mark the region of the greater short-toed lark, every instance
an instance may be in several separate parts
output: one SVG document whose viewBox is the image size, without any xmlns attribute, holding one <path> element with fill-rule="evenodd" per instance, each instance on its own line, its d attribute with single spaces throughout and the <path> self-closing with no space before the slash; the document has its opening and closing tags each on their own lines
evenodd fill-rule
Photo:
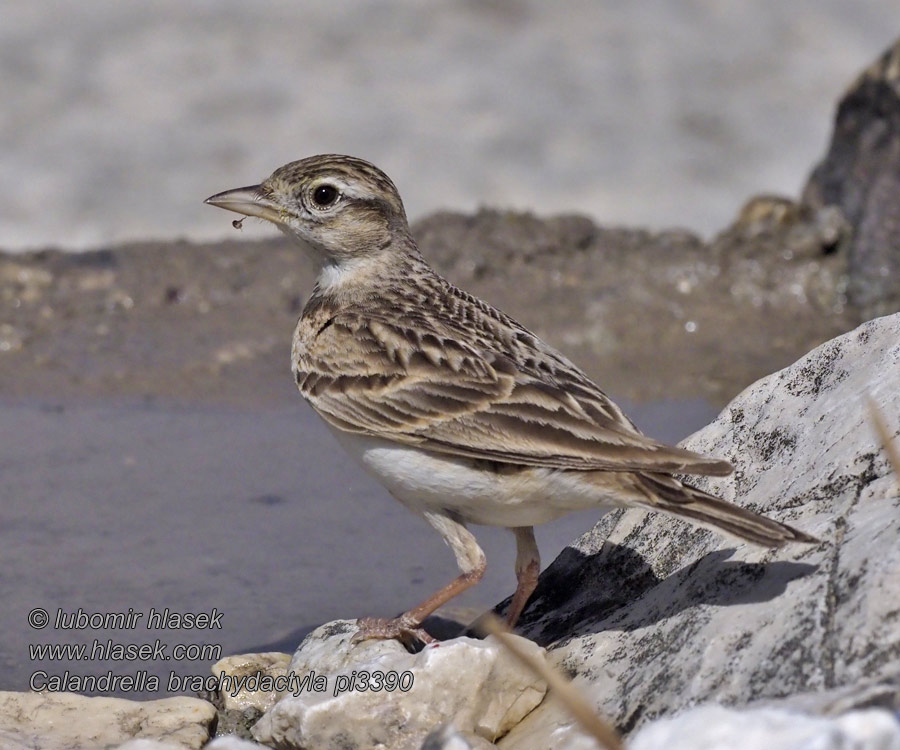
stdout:
<svg viewBox="0 0 900 750">
<path fill-rule="evenodd" d="M 707 525 L 755 544 L 771 547 L 817 540 L 790 527 L 718 499 L 675 478 L 675 474 L 726 475 L 733 470 L 727 461 L 710 458 L 645 437 L 613 402 L 574 364 L 511 318 L 442 278 L 423 259 L 411 235 L 400 195 L 389 177 L 366 161 L 341 155 L 320 155 L 284 165 L 259 185 L 226 191 L 206 199 L 208 204 L 269 221 L 308 247 L 322 269 L 293 337 L 292 366 L 298 389 L 334 432 L 340 443 L 402 503 L 437 529 L 454 553 L 462 575 L 396 620 L 370 618 L 360 621 L 359 637 L 431 639 L 419 628 L 424 618 L 457 594 L 481 580 L 486 558 L 466 524 L 496 525 L 511 529 L 517 540 L 517 585 L 507 620 L 514 625 L 536 585 L 540 563 L 532 527 L 584 508 L 641 507 Z"/>
</svg>

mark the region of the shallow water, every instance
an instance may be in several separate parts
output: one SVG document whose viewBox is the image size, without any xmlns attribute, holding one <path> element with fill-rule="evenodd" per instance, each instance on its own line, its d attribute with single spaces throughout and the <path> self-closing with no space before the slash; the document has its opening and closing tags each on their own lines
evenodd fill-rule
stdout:
<svg viewBox="0 0 900 750">
<path fill-rule="evenodd" d="M 33 672 L 132 675 L 144 670 L 161 678 L 159 689 L 116 693 L 130 697 L 166 697 L 170 674 L 206 676 L 215 654 L 196 660 L 178 658 L 173 650 L 177 644 L 214 644 L 224 655 L 255 650 L 289 650 L 315 625 L 334 618 L 395 614 L 422 599 L 457 573 L 451 555 L 435 532 L 405 510 L 345 455 L 313 412 L 299 401 L 295 408 L 255 410 L 174 406 L 0 404 L 2 501 L 0 527 L 0 689 L 26 690 Z M 455 603 L 472 610 L 489 607 L 512 592 L 514 541 L 504 529 L 475 528 L 489 560 L 485 580 Z M 674 442 L 707 423 L 716 413 L 710 405 L 697 401 L 623 405 L 646 432 Z M 97 658 L 31 661 L 28 646 L 41 643 L 93 644 L 161 642 L 168 656 L 139 662 Z M 536 530 L 544 561 L 547 565 L 567 543 L 592 526 L 599 513 L 576 514 Z M 135 611 L 144 615 L 132 628 L 56 629 L 53 622 L 58 609 L 68 614 Z M 221 612 L 221 629 L 146 629 L 151 608 L 179 613 Z M 41 607 L 51 615 L 51 624 L 40 631 L 28 626 L 28 612 Z"/>
</svg>

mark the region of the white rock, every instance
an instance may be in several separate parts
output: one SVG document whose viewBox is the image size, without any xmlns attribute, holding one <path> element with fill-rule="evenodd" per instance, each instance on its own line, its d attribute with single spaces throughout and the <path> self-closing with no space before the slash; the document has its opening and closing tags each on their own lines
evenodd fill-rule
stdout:
<svg viewBox="0 0 900 750">
<path fill-rule="evenodd" d="M 273 652 L 227 656 L 212 666 L 212 674 L 221 679 L 219 695 L 226 710 L 242 710 L 252 707 L 259 709 L 263 713 L 273 706 L 283 695 L 283 691 L 267 689 L 273 683 L 277 686 L 276 678 L 282 678 L 286 673 L 292 657 L 288 654 Z"/>
<path fill-rule="evenodd" d="M 164 741 L 145 739 L 138 739 L 129 741 L 116 747 L 115 750 L 180 750 L 181 746 Z M 204 749 L 207 747 L 205 744 Z"/>
<path fill-rule="evenodd" d="M 161 750 L 191 750 L 201 747 L 209 737 L 209 729 L 216 717 L 216 708 L 209 703 L 196 698 L 176 697 L 150 701 L 132 701 L 116 698 L 83 696 L 71 693 L 38 693 L 0 692 L 0 750 L 20 750 L 26 747 L 32 750 L 86 750 L 105 747 L 113 748 L 135 739 L 156 740 Z M 135 746 L 130 750 L 142 750 L 140 745 Z"/>
<path fill-rule="evenodd" d="M 215 739 L 203 747 L 203 750 L 267 750 L 266 746 L 247 740 L 232 736 L 222 736 Z"/>
<path fill-rule="evenodd" d="M 871 424 L 865 398 L 869 393 L 896 437 L 900 410 L 900 314 L 872 321 L 819 347 L 795 364 L 748 387 L 713 423 L 683 443 L 694 451 L 726 457 L 737 466 L 733 476 L 695 482 L 719 496 L 791 524 L 822 539 L 821 545 L 792 545 L 776 552 L 745 545 L 662 515 L 632 510 L 608 515 L 549 566 L 521 622 L 522 633 L 551 648 L 547 658 L 579 675 L 579 682 L 600 712 L 627 733 L 648 720 L 713 700 L 733 705 L 809 692 L 825 694 L 822 707 L 833 702 L 835 691 L 864 683 L 898 701 L 900 634 L 900 503 L 897 480 Z M 555 703 L 547 702 L 525 720 L 514 735 L 531 738 L 522 748 L 551 746 L 550 734 L 572 721 Z"/>
<path fill-rule="evenodd" d="M 817 717 L 773 709 L 742 711 L 716 706 L 704 706 L 673 717 L 652 722 L 636 733 L 628 744 L 629 750 L 733 750 L 867 750 L 900 750 L 900 725 L 892 714 L 883 710 L 856 711 L 837 718 Z"/>
<path fill-rule="evenodd" d="M 357 629 L 355 621 L 339 620 L 321 626 L 307 636 L 300 645 L 290 661 L 289 672 L 301 679 L 311 672 L 327 677 L 353 669 L 364 659 L 391 658 L 398 654 L 407 654 L 406 650 L 397 641 L 385 640 L 368 640 L 354 646 L 350 642 Z"/>
<path fill-rule="evenodd" d="M 290 671 L 300 679 L 315 674 L 323 691 L 311 690 L 312 681 L 296 695 L 287 695 L 260 719 L 251 732 L 258 741 L 282 748 L 313 748 L 386 747 L 395 750 L 419 748 L 427 734 L 439 725 L 451 723 L 462 733 L 468 732 L 491 741 L 505 734 L 542 701 L 547 688 L 492 638 L 482 641 L 462 637 L 430 646 L 417 654 L 410 654 L 397 641 L 368 641 L 354 645 L 349 642 L 356 629 L 354 622 L 336 622 L 321 627 L 305 638 L 292 662 Z M 392 690 L 338 690 L 351 676 L 377 672 L 399 676 L 403 687 Z M 541 657 L 542 649 L 521 638 L 522 647 Z"/>
</svg>

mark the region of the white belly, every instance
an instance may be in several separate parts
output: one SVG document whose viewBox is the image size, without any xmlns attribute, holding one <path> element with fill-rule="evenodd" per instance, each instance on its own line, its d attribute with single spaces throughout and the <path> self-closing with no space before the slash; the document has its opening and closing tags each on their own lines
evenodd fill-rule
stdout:
<svg viewBox="0 0 900 750">
<path fill-rule="evenodd" d="M 386 440 L 348 433 L 331 428 L 339 442 L 402 503 L 417 513 L 428 511 L 454 514 L 466 523 L 507 527 L 538 525 L 555 519 L 577 509 L 612 507 L 611 498 L 604 498 L 596 486 L 582 480 L 579 473 L 538 468 L 506 473 L 480 468 L 471 460 L 425 451 Z"/>
</svg>

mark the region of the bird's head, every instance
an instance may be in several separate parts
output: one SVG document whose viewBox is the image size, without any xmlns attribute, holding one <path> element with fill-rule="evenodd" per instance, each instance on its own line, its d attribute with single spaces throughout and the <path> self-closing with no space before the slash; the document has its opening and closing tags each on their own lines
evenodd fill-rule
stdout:
<svg viewBox="0 0 900 750">
<path fill-rule="evenodd" d="M 340 155 L 319 155 L 293 162 L 281 167 L 260 184 L 221 192 L 206 199 L 205 203 L 248 216 L 261 218 L 272 222 L 283 232 L 304 242 L 316 250 L 324 263 L 337 265 L 378 255 L 397 239 L 408 237 L 408 224 L 403 205 L 395 185 L 382 171 L 364 160 Z"/>
</svg>

